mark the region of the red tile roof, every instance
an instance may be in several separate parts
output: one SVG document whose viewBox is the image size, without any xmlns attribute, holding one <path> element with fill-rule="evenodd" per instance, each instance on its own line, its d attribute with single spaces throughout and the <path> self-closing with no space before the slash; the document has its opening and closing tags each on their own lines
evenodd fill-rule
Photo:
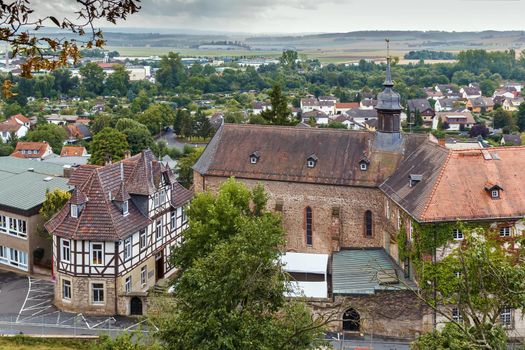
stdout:
<svg viewBox="0 0 525 350">
<path fill-rule="evenodd" d="M 74 195 L 68 204 L 75 202 L 85 202 L 78 218 L 70 217 L 70 205 L 67 205 L 45 224 L 48 231 L 54 235 L 75 239 L 116 241 L 125 237 L 148 225 L 151 221 L 145 212 L 138 207 L 132 197 L 139 190 L 148 190 L 155 191 L 159 188 L 162 178 L 169 184 L 173 185 L 175 199 L 172 196 L 172 202 L 178 203 L 187 199 L 189 190 L 181 191 L 175 182 L 170 169 L 154 159 L 151 151 L 147 150 L 137 155 L 113 164 L 101 167 L 90 165 L 81 166 L 73 173 L 68 184 L 75 186 Z M 128 214 L 124 216 L 114 201 L 120 201 L 129 199 Z M 145 181 L 147 187 L 139 187 L 137 180 Z"/>
<path fill-rule="evenodd" d="M 525 183 L 525 147 L 508 147 L 484 149 L 458 150 L 446 150 L 440 147 L 434 147 L 434 153 L 423 149 L 407 160 L 381 187 L 384 192 L 420 222 L 456 221 L 461 220 L 490 220 L 512 218 L 523 218 L 525 214 L 525 193 L 522 188 Z M 499 199 L 493 199 L 486 189 L 488 183 L 497 185 L 503 189 Z M 422 181 L 410 188 L 408 178 L 409 174 L 422 175 Z"/>
<path fill-rule="evenodd" d="M 349 108 L 347 109 L 354 108 L 359 108 L 359 103 L 357 102 L 349 102 L 347 103 L 340 102 L 336 103 L 336 109 L 340 109 Z"/>
<path fill-rule="evenodd" d="M 87 154 L 85 147 L 81 146 L 64 146 L 61 151 L 61 152 L 60 156 L 63 157 L 82 156 L 86 154 Z"/>
<path fill-rule="evenodd" d="M 47 142 L 27 142 L 19 141 L 16 146 L 15 151 L 10 155 L 18 158 L 42 158 L 50 146 Z"/>
<path fill-rule="evenodd" d="M 0 131 L 7 132 L 16 132 L 26 123 L 30 123 L 30 120 L 21 114 L 17 114 L 12 116 L 6 120 L 1 123 L 0 124 Z"/>
</svg>

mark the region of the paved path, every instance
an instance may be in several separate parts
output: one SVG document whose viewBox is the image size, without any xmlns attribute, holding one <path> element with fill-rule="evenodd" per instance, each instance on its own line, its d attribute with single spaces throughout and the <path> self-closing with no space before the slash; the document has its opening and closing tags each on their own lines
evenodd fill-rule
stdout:
<svg viewBox="0 0 525 350">
<path fill-rule="evenodd" d="M 17 315 L 23 304 L 24 303 L 29 285 L 27 277 L 10 272 L 0 271 L 0 315 Z"/>
</svg>

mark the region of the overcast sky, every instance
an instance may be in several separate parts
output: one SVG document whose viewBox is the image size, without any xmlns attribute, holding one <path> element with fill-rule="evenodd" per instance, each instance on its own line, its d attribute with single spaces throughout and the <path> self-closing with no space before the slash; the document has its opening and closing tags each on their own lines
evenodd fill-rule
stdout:
<svg viewBox="0 0 525 350">
<path fill-rule="evenodd" d="M 525 0 L 442 0 L 438 1 L 418 0 L 142 0 L 142 9 L 139 14 L 132 16 L 119 26 L 158 28 L 174 28 L 194 30 L 265 33 L 334 32 L 344 32 L 360 30 L 442 30 L 453 31 L 510 30 L 525 30 Z M 32 0 L 38 7 L 38 12 L 55 13 L 67 10 L 76 1 L 72 0 Z"/>
</svg>

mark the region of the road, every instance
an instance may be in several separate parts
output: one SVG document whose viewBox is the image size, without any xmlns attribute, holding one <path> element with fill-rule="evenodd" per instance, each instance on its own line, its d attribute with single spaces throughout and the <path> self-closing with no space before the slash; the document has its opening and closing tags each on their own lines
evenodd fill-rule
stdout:
<svg viewBox="0 0 525 350">
<path fill-rule="evenodd" d="M 167 131 L 163 132 L 162 136 L 161 137 L 157 137 L 156 140 L 162 140 L 166 141 L 169 147 L 175 147 L 182 151 L 185 145 L 189 145 L 195 147 L 200 146 L 204 146 L 201 144 L 183 143 L 177 140 L 174 135 L 173 131 L 170 129 Z"/>
</svg>

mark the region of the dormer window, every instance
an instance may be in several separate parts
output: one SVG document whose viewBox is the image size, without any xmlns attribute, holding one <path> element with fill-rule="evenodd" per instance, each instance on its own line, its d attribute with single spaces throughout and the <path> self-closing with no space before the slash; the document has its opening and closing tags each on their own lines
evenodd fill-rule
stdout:
<svg viewBox="0 0 525 350">
<path fill-rule="evenodd" d="M 501 197 L 501 191 L 503 191 L 503 188 L 496 184 L 489 184 L 485 186 L 485 190 L 489 193 L 492 199 L 500 199 Z"/>
<path fill-rule="evenodd" d="M 368 164 L 364 162 L 361 162 L 360 165 L 360 170 L 362 171 L 366 171 L 368 168 Z"/>
<path fill-rule="evenodd" d="M 316 155 L 314 153 L 307 158 L 307 167 L 310 168 L 314 168 L 316 165 L 318 159 Z"/>
<path fill-rule="evenodd" d="M 71 204 L 71 217 L 76 218 L 78 218 L 79 213 L 79 209 L 78 205 L 74 204 Z"/>
<path fill-rule="evenodd" d="M 409 177 L 409 187 L 413 187 L 414 186 L 422 180 L 423 175 L 415 174 L 410 174 Z"/>
<path fill-rule="evenodd" d="M 252 164 L 256 164 L 258 161 L 260 157 L 259 153 L 257 152 L 259 151 L 257 151 L 253 152 L 250 156 L 250 163 Z"/>
<path fill-rule="evenodd" d="M 128 202 L 127 200 L 123 202 L 122 207 L 122 212 L 124 216 L 128 215 L 129 211 L 128 212 L 129 208 Z"/>
</svg>

